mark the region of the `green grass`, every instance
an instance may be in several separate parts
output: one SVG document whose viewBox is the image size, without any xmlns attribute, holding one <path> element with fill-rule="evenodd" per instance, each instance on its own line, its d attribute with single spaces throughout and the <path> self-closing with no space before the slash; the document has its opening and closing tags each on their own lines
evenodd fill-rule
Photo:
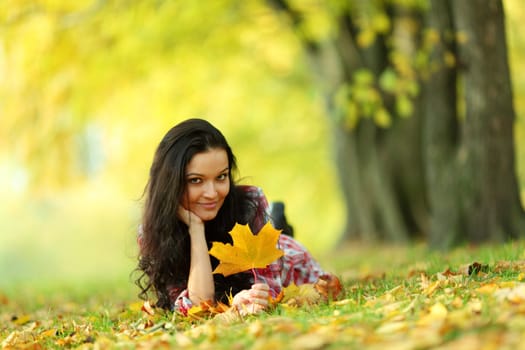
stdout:
<svg viewBox="0 0 525 350">
<path fill-rule="evenodd" d="M 153 317 L 141 312 L 136 288 L 127 276 L 113 280 L 92 280 L 39 283 L 19 282 L 0 289 L 0 339 L 7 345 L 6 337 L 12 344 L 30 346 L 38 344 L 45 348 L 154 348 L 175 346 L 206 349 L 327 348 L 387 348 L 418 349 L 431 347 L 477 349 L 482 345 L 509 348 L 516 346 L 525 329 L 525 291 L 521 288 L 524 268 L 516 263 L 524 257 L 525 242 L 516 242 L 498 246 L 464 247 L 446 253 L 428 251 L 423 245 L 405 246 L 366 246 L 358 244 L 349 245 L 330 255 L 319 257 L 323 266 L 337 273 L 343 280 L 345 288 L 344 296 L 340 302 L 298 307 L 281 304 L 267 313 L 231 322 L 220 321 L 211 317 L 199 321 L 167 312 L 158 311 Z M 468 275 L 460 273 L 475 261 L 487 267 L 481 273 Z M 500 261 L 516 262 L 514 266 L 501 266 Z M 458 275 L 445 275 L 448 269 Z"/>
</svg>

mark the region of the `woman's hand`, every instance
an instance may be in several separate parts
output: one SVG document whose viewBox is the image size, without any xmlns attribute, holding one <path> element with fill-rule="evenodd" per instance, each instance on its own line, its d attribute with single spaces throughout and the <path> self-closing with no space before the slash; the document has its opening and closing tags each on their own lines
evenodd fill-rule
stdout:
<svg viewBox="0 0 525 350">
<path fill-rule="evenodd" d="M 252 314 L 256 314 L 261 312 L 268 308 L 269 290 L 269 285 L 262 283 L 258 283 L 252 285 L 251 289 L 247 290 L 243 290 L 236 294 L 233 299 L 232 304 L 239 312 L 243 316 Z"/>
<path fill-rule="evenodd" d="M 178 211 L 178 215 L 179 219 L 185 223 L 186 225 L 191 226 L 192 223 L 198 223 L 196 224 L 203 223 L 203 222 L 201 218 L 192 212 L 186 209 L 182 206 L 179 206 Z"/>
</svg>

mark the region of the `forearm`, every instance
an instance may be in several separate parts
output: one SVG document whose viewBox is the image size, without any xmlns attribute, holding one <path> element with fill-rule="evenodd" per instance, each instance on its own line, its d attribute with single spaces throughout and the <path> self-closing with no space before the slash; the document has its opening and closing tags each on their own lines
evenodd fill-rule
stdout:
<svg viewBox="0 0 525 350">
<path fill-rule="evenodd" d="M 192 302 L 197 305 L 202 301 L 214 300 L 215 291 L 211 265 L 206 242 L 204 232 L 204 227 L 191 230 L 195 232 L 190 232 L 191 244 L 191 253 L 190 268 L 188 280 L 188 287 L 189 297 Z"/>
</svg>

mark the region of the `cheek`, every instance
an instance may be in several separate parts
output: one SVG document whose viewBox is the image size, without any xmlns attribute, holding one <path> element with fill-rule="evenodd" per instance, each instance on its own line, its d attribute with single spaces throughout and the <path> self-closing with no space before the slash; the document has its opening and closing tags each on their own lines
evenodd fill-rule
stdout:
<svg viewBox="0 0 525 350">
<path fill-rule="evenodd" d="M 182 206 L 186 209 L 189 209 L 190 206 L 192 201 L 191 198 L 192 194 L 190 190 L 187 187 L 186 189 L 181 198 L 180 197 L 180 202 Z"/>
<path fill-rule="evenodd" d="M 220 188 L 219 193 L 220 193 L 222 197 L 226 197 L 229 193 L 230 189 L 230 184 L 228 183 L 225 184 Z"/>
</svg>

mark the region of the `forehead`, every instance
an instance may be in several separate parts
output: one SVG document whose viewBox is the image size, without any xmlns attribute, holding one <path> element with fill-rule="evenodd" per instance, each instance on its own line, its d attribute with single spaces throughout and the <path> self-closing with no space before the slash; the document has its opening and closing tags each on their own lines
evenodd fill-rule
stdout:
<svg viewBox="0 0 525 350">
<path fill-rule="evenodd" d="M 199 174 L 203 175 L 220 173 L 229 167 L 228 157 L 226 151 L 220 148 L 213 148 L 204 152 L 196 153 L 191 159 L 186 168 L 186 175 L 195 174 Z"/>
</svg>

